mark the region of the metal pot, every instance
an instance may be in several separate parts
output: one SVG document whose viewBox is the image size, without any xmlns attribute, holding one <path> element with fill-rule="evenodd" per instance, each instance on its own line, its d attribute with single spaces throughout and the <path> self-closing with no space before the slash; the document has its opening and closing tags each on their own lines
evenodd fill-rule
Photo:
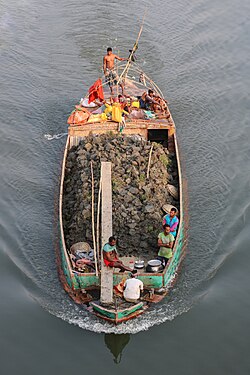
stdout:
<svg viewBox="0 0 250 375">
<path fill-rule="evenodd" d="M 134 266 L 136 269 L 140 269 L 144 268 L 144 260 L 137 260 L 134 262 Z"/>
<path fill-rule="evenodd" d="M 156 273 L 162 271 L 164 267 L 163 266 L 160 260 L 156 259 L 155 259 L 148 261 L 147 268 L 146 266 L 146 271 L 149 272 Z"/>
</svg>

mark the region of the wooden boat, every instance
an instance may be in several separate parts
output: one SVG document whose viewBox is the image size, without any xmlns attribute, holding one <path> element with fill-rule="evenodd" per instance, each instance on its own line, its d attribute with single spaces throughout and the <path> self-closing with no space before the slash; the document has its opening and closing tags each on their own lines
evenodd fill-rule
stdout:
<svg viewBox="0 0 250 375">
<path fill-rule="evenodd" d="M 130 276 L 128 272 L 119 272 L 103 265 L 102 260 L 95 256 L 95 270 L 84 272 L 75 268 L 75 264 L 72 258 L 71 249 L 66 246 L 63 218 L 63 210 L 65 169 L 67 156 L 71 148 L 78 145 L 86 137 L 93 133 L 96 137 L 111 131 L 118 136 L 121 130 L 117 122 L 110 120 L 92 122 L 91 118 L 85 123 L 81 125 L 70 125 L 68 129 L 68 135 L 63 158 L 60 188 L 59 211 L 59 230 L 60 234 L 58 246 L 58 256 L 59 274 L 64 287 L 76 303 L 80 304 L 100 318 L 115 324 L 137 317 L 148 309 L 150 305 L 160 302 L 167 294 L 177 278 L 180 265 L 184 255 L 185 241 L 184 218 L 184 205 L 182 176 L 174 121 L 167 106 L 167 116 L 161 116 L 150 119 L 126 119 L 126 127 L 121 131 L 125 136 L 137 135 L 151 142 L 164 142 L 170 152 L 175 154 L 177 169 L 178 188 L 174 193 L 178 200 L 178 209 L 179 225 L 173 249 L 173 255 L 165 269 L 158 272 L 148 272 L 144 269 L 138 271 L 138 278 L 143 282 L 145 291 L 138 303 L 129 303 L 123 300 L 121 284 Z M 130 96 L 139 97 L 150 88 L 163 100 L 163 95 L 157 85 L 132 61 L 132 55 L 127 63 L 117 67 L 119 75 L 123 76 L 126 91 Z M 103 197 L 101 218 L 102 226 L 102 237 L 101 244 L 104 244 L 112 233 L 112 209 L 109 197 Z M 110 97 L 110 91 L 103 81 L 105 98 Z M 111 184 L 103 187 L 104 194 L 111 194 Z M 108 293 L 109 303 L 104 302 Z M 128 74 L 128 62 L 130 74 Z"/>
</svg>

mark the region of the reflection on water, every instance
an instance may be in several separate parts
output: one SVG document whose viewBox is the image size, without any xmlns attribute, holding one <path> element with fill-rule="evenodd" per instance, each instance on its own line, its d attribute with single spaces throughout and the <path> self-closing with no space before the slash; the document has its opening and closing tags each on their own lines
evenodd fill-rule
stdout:
<svg viewBox="0 0 250 375">
<path fill-rule="evenodd" d="M 114 357 L 114 362 L 117 364 L 121 362 L 122 354 L 122 352 L 125 347 L 128 343 L 130 339 L 130 335 L 128 334 L 123 334 L 117 335 L 112 333 L 110 334 L 105 334 L 104 336 L 104 340 L 107 347 L 113 355 Z"/>
</svg>

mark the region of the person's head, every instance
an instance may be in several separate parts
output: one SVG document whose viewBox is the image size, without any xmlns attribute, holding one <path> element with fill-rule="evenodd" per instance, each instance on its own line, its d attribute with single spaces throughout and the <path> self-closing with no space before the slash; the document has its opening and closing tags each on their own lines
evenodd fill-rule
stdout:
<svg viewBox="0 0 250 375">
<path fill-rule="evenodd" d="M 170 232 L 170 225 L 166 224 L 163 226 L 164 232 L 165 234 L 169 234 Z"/>
<path fill-rule="evenodd" d="M 107 48 L 107 53 L 108 55 L 112 54 L 112 48 L 110 47 Z"/>
<path fill-rule="evenodd" d="M 176 215 L 177 211 L 177 209 L 176 208 L 172 208 L 170 211 L 170 217 L 174 217 Z"/>
<path fill-rule="evenodd" d="M 152 97 L 154 95 L 154 91 L 150 89 L 148 91 L 148 95 Z"/>
<path fill-rule="evenodd" d="M 130 276 L 131 278 L 135 278 L 137 274 L 137 270 L 132 270 Z"/>
<path fill-rule="evenodd" d="M 115 246 L 116 244 L 116 238 L 114 236 L 110 236 L 112 237 L 109 237 L 109 243 L 111 246 Z"/>
</svg>

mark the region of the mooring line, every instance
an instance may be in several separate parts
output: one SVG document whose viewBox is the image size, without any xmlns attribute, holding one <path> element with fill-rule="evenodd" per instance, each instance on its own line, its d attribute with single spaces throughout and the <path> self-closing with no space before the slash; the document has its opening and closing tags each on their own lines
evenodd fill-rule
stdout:
<svg viewBox="0 0 250 375">
<path fill-rule="evenodd" d="M 61 133 L 59 134 L 55 134 L 53 135 L 49 134 L 45 134 L 44 137 L 45 138 L 50 141 L 50 140 L 59 139 L 63 137 L 68 135 L 68 133 Z"/>
</svg>

